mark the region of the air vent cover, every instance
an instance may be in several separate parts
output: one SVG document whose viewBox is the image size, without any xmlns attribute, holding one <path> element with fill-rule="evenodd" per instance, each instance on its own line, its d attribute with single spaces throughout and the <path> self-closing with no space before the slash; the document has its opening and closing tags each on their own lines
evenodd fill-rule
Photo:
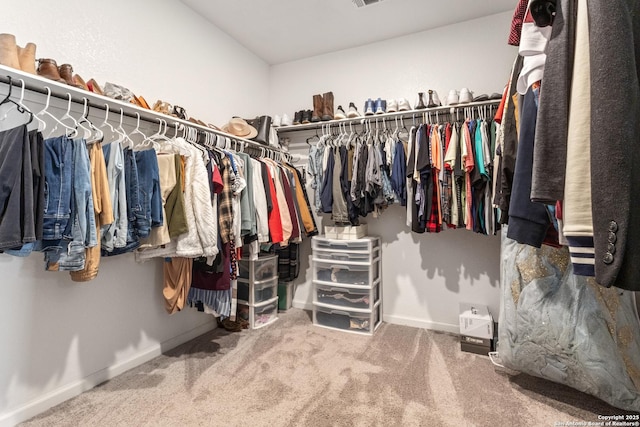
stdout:
<svg viewBox="0 0 640 427">
<path fill-rule="evenodd" d="M 359 8 L 363 7 L 383 1 L 381 0 L 352 0 L 355 5 Z"/>
</svg>

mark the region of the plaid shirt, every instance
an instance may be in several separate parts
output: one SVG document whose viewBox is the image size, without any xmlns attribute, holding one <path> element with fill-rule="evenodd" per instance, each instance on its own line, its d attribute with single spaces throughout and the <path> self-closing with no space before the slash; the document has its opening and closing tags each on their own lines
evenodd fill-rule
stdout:
<svg viewBox="0 0 640 427">
<path fill-rule="evenodd" d="M 230 242 L 231 238 L 233 219 L 232 199 L 233 195 L 233 188 L 231 178 L 231 166 L 230 161 L 227 157 L 223 157 L 220 163 L 220 170 L 222 178 L 223 186 L 222 192 L 219 196 L 218 203 L 218 216 L 220 235 L 223 243 L 226 243 Z"/>
</svg>

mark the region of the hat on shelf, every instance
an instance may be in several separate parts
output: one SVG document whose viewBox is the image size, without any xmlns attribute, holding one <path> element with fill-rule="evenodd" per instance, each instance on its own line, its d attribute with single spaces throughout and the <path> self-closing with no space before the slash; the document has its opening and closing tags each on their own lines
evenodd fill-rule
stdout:
<svg viewBox="0 0 640 427">
<path fill-rule="evenodd" d="M 258 132 L 254 127 L 250 125 L 243 119 L 238 117 L 234 117 L 227 123 L 222 127 L 222 131 L 233 135 L 239 137 L 249 139 L 253 138 L 257 136 Z"/>
</svg>

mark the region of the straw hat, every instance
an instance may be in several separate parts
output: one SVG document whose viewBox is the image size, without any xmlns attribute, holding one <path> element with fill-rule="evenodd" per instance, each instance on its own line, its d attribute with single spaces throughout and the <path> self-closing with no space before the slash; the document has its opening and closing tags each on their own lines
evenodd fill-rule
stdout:
<svg viewBox="0 0 640 427">
<path fill-rule="evenodd" d="M 253 138 L 257 136 L 258 132 L 255 128 L 250 125 L 242 118 L 234 117 L 226 124 L 222 127 L 222 131 L 240 137 L 244 138 L 249 139 Z"/>
</svg>

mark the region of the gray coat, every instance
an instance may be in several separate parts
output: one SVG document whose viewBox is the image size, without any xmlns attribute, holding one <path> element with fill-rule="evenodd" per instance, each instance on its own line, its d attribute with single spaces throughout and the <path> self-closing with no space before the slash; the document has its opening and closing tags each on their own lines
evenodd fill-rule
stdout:
<svg viewBox="0 0 640 427">
<path fill-rule="evenodd" d="M 596 281 L 600 284 L 636 291 L 640 290 L 640 62 L 640 0 L 589 0 L 591 81 L 591 153 L 592 205 L 594 232 Z"/>
</svg>

